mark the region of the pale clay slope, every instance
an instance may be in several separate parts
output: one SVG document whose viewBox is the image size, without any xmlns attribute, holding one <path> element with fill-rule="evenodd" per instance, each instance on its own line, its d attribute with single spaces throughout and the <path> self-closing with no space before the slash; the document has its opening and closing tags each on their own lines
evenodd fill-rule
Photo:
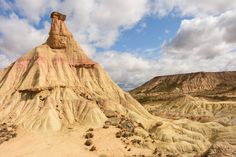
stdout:
<svg viewBox="0 0 236 157">
<path fill-rule="evenodd" d="M 5 69 L 5 74 L 0 82 L 1 108 L 0 121 L 5 122 L 11 122 L 21 124 L 27 129 L 46 130 L 59 130 L 63 124 L 73 124 L 75 121 L 87 125 L 96 125 L 101 126 L 107 119 L 100 109 L 101 105 L 103 109 L 110 108 L 116 110 L 121 114 L 125 114 L 134 117 L 138 120 L 144 120 L 152 116 L 128 94 L 123 92 L 118 86 L 114 84 L 103 69 L 96 63 L 88 58 L 80 47 L 77 45 L 72 36 L 67 30 L 62 20 L 55 20 L 54 18 L 48 40 L 46 44 L 37 47 L 22 57 Z M 64 48 L 62 43 L 66 41 L 66 48 Z M 56 46 L 57 49 L 51 49 Z"/>
<path fill-rule="evenodd" d="M 155 115 L 161 115 L 165 117 L 173 118 L 184 117 L 197 120 L 204 121 L 214 121 L 219 122 L 225 125 L 235 125 L 236 123 L 236 72 L 203 72 L 184 74 L 180 74 L 165 76 L 159 76 L 152 79 L 146 83 L 139 87 L 131 91 L 131 94 L 145 106 L 145 108 Z"/>
<path fill-rule="evenodd" d="M 142 153 L 150 156 L 156 147 L 163 154 L 179 154 L 182 156 L 192 156 L 205 152 L 215 141 L 225 141 L 231 144 L 236 144 L 236 126 L 225 127 L 218 123 L 204 123 L 194 122 L 186 119 L 178 120 L 170 120 L 152 116 L 134 99 L 127 93 L 123 92 L 118 86 L 114 84 L 105 71 L 96 63 L 87 57 L 83 51 L 74 40 L 71 34 L 67 29 L 62 18 L 56 14 L 56 16 L 52 16 L 52 26 L 49 37 L 46 43 L 35 48 L 2 71 L 0 77 L 0 122 L 12 123 L 18 125 L 18 136 L 0 145 L 0 157 L 12 157 L 18 156 L 22 157 L 55 156 L 69 157 L 78 156 L 97 156 L 100 154 L 106 154 L 110 156 L 138 155 Z M 118 115 L 124 115 L 126 118 L 136 122 L 140 122 L 144 127 L 136 127 L 134 131 L 134 136 L 125 139 L 127 143 L 133 138 L 141 139 L 141 143 L 137 145 L 129 144 L 132 149 L 128 152 L 124 148 L 124 143 L 115 138 L 115 132 L 120 129 L 111 126 L 109 129 L 105 130 L 101 127 L 108 118 L 105 113 L 107 111 L 114 111 Z M 87 147 L 84 146 L 84 132 L 89 127 L 95 127 L 94 134 L 94 142 L 97 148 L 96 152 L 89 152 Z"/>
<path fill-rule="evenodd" d="M 169 100 L 163 101 L 156 101 L 143 103 L 146 109 L 155 115 L 161 115 L 165 117 L 172 117 L 176 118 L 181 117 L 186 117 L 194 120 L 205 121 L 215 121 L 225 125 L 236 125 L 236 102 L 234 101 L 211 101 L 204 99 L 206 98 L 201 98 L 193 97 L 189 95 L 185 95 L 180 97 Z"/>
</svg>

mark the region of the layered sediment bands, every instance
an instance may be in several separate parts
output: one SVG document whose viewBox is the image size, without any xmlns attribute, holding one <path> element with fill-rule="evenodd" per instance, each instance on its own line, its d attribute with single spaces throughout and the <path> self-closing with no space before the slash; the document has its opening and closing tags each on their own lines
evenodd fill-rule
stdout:
<svg viewBox="0 0 236 157">
<path fill-rule="evenodd" d="M 92 125 L 96 124 L 101 125 L 105 122 L 106 118 L 101 109 L 108 100 L 114 107 L 120 108 L 121 112 L 131 111 L 138 114 L 145 119 L 146 118 L 151 117 L 148 112 L 134 100 L 129 94 L 125 93 L 114 84 L 100 66 L 96 63 L 89 60 L 89 63 L 77 61 L 77 63 L 73 62 L 61 52 L 52 51 L 46 44 L 38 47 L 24 57 L 18 60 L 7 69 L 8 72 L 3 77 L 1 81 L 1 109 L 0 121 L 14 121 L 18 123 L 22 123 L 26 128 L 43 129 L 50 129 L 57 130 L 61 128 L 62 124 L 78 122 Z"/>
<path fill-rule="evenodd" d="M 236 72 L 218 72 L 207 73 L 201 72 L 199 73 L 195 73 L 175 75 L 165 76 L 156 77 L 149 81 L 143 85 L 131 91 L 131 94 L 140 102 L 152 113 L 156 115 L 172 118 L 179 118 L 183 117 L 204 122 L 209 121 L 216 121 L 222 124 L 227 125 L 236 125 L 236 92 L 235 88 L 236 84 Z"/>
<path fill-rule="evenodd" d="M 168 152 L 176 154 L 179 152 L 198 152 L 195 155 L 201 154 L 206 155 L 206 153 L 198 153 L 203 151 L 209 149 L 208 153 L 212 151 L 216 151 L 215 154 L 221 154 L 218 152 L 218 145 L 216 149 L 214 143 L 219 142 L 227 142 L 230 148 L 234 147 L 236 139 L 236 92 L 235 88 L 236 76 L 236 72 L 205 73 L 201 72 L 199 73 L 195 73 L 175 75 L 155 77 L 146 83 L 135 89 L 130 92 L 148 111 L 154 115 L 171 119 L 173 119 L 173 121 L 169 123 L 165 123 L 156 129 L 153 130 L 158 140 L 163 141 L 157 145 Z M 208 154 L 208 156 L 215 156 L 212 154 Z M 186 155 L 195 156 L 190 154 Z"/>
<path fill-rule="evenodd" d="M 117 85 L 116 86 L 99 64 L 88 58 L 87 56 L 73 38 L 72 34 L 67 29 L 64 22 L 65 16 L 54 11 L 51 16 L 52 20 L 52 24 L 48 39 L 46 43 L 35 48 L 17 60 L 8 67 L 1 71 L 0 90 L 0 122 L 12 123 L 23 126 L 24 128 L 38 130 L 60 130 L 63 126 L 67 126 L 76 123 L 85 125 L 102 126 L 107 119 L 103 112 L 103 110 L 109 107 L 115 110 L 120 114 L 136 118 L 144 123 L 149 119 L 153 117 L 135 100 L 127 93 L 123 92 Z"/>
<path fill-rule="evenodd" d="M 169 92 L 187 93 L 191 93 L 198 92 L 196 93 L 211 91 L 211 92 L 228 91 L 235 88 L 236 80 L 236 72 L 196 72 L 198 73 L 181 74 L 162 76 L 158 76 L 154 78 L 137 88 L 131 91 L 132 93 L 136 94 L 140 93 L 144 93 Z"/>
</svg>

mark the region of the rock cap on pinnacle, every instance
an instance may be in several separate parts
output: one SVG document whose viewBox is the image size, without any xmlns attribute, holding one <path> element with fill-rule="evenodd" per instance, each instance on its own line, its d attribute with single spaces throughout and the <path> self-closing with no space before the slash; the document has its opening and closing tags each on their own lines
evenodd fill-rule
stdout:
<svg viewBox="0 0 236 157">
<path fill-rule="evenodd" d="M 63 14 L 58 12 L 52 12 L 50 18 L 51 16 L 51 28 L 49 34 L 49 36 L 47 40 L 46 44 L 50 46 L 50 48 L 55 49 L 64 49 L 68 47 L 68 45 L 73 46 L 71 45 L 76 45 L 71 33 L 69 31 L 66 26 L 64 22 L 66 19 L 66 15 Z"/>
<path fill-rule="evenodd" d="M 60 20 L 65 21 L 66 19 L 66 15 L 62 14 L 63 13 L 55 12 L 56 11 L 52 12 L 50 17 L 53 19 L 54 18 L 58 18 Z"/>
</svg>

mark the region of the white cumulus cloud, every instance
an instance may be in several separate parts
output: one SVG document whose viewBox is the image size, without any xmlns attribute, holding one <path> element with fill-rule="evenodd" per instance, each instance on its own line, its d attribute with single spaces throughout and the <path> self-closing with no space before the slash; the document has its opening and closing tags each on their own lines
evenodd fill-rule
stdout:
<svg viewBox="0 0 236 157">
<path fill-rule="evenodd" d="M 179 14 L 182 16 L 186 16 L 201 17 L 211 15 L 218 15 L 229 10 L 234 10 L 236 7 L 236 1 L 234 0 L 167 0 L 153 0 L 152 3 L 152 12 L 157 14 L 160 16 L 164 16 L 169 14 L 172 12 L 174 12 Z"/>
</svg>

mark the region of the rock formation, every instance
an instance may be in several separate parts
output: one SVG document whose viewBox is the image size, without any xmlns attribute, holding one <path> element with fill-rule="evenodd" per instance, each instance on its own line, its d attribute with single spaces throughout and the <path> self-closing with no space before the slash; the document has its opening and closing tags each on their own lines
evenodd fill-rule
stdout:
<svg viewBox="0 0 236 157">
<path fill-rule="evenodd" d="M 121 90 L 110 78 L 100 65 L 89 58 L 76 42 L 64 23 L 66 16 L 57 12 L 51 14 L 52 20 L 52 24 L 48 39 L 45 43 L 35 48 L 18 59 L 8 67 L 0 71 L 0 144 L 0 157 L 13 157 L 17 156 L 26 157 L 37 157 L 46 156 L 55 157 L 80 156 L 87 157 L 110 156 L 120 157 L 127 156 L 176 156 L 180 155 L 190 157 L 207 151 L 214 142 L 227 142 L 232 145 L 236 145 L 236 127 L 232 126 L 226 127 L 216 122 L 202 123 L 185 119 L 175 120 L 157 117 L 152 115 L 139 103 L 129 94 Z"/>
<path fill-rule="evenodd" d="M 229 144 L 230 143 L 224 142 L 218 142 L 220 143 L 216 143 L 211 146 L 207 152 L 202 155 L 204 157 L 232 157 L 236 156 L 236 147 Z"/>
<path fill-rule="evenodd" d="M 102 126 L 107 119 L 104 110 L 113 110 L 120 114 L 136 118 L 137 121 L 144 121 L 152 117 L 140 104 L 127 93 L 123 92 L 118 86 L 114 84 L 107 74 L 100 65 L 88 58 L 87 56 L 73 38 L 72 34 L 69 32 L 64 23 L 66 16 L 57 12 L 51 13 L 52 23 L 51 29 L 46 43 L 35 48 L 17 60 L 2 71 L 0 79 L 0 123 L 11 123 L 16 124 L 28 129 L 41 130 L 59 130 L 64 126 L 75 124 L 93 125 Z"/>
<path fill-rule="evenodd" d="M 236 72 L 197 72 L 199 73 L 181 74 L 177 75 L 161 76 L 156 77 L 139 87 L 131 91 L 131 94 L 140 102 L 151 112 L 156 115 L 162 116 L 170 118 L 178 118 L 183 117 L 204 122 L 211 121 L 217 121 L 224 125 L 236 125 Z"/>
</svg>

